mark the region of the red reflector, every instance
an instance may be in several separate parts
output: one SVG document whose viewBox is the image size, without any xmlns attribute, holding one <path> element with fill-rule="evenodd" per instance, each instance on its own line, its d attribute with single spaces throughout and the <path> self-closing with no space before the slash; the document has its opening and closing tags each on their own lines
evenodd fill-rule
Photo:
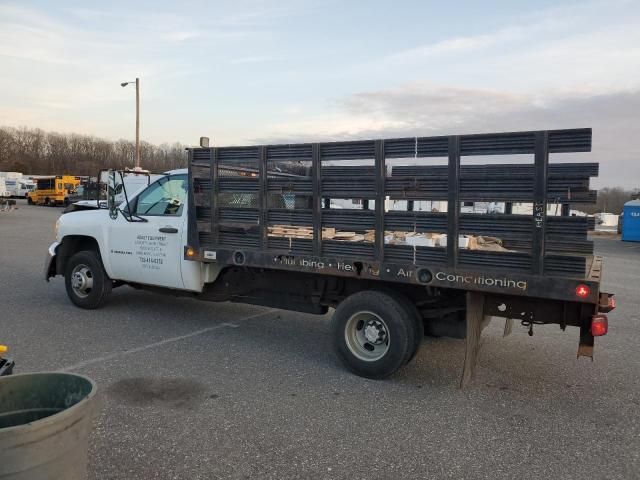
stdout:
<svg viewBox="0 0 640 480">
<path fill-rule="evenodd" d="M 585 284 L 581 284 L 576 287 L 575 291 L 576 295 L 577 296 L 581 298 L 585 298 L 589 296 L 590 292 L 590 288 L 586 285 Z"/>
<path fill-rule="evenodd" d="M 608 330 L 608 319 L 606 315 L 599 314 L 601 315 L 596 315 L 592 317 L 591 332 L 592 336 L 602 336 L 607 334 Z"/>
</svg>

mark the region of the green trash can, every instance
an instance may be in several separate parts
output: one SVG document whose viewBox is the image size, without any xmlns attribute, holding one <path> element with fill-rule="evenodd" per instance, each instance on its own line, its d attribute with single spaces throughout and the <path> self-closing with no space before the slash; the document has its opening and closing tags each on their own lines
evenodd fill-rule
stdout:
<svg viewBox="0 0 640 480">
<path fill-rule="evenodd" d="M 77 374 L 61 373 L 30 373 L 0 377 L 0 480 L 75 480 L 86 479 L 88 439 L 96 406 L 96 385 L 91 379 Z"/>
</svg>

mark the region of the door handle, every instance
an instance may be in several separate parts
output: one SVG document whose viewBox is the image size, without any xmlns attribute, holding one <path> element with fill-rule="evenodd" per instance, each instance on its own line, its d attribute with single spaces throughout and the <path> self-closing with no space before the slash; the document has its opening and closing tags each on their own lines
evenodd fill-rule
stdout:
<svg viewBox="0 0 640 480">
<path fill-rule="evenodd" d="M 178 229 L 173 227 L 165 226 L 167 227 L 163 227 L 159 228 L 159 232 L 166 233 L 178 233 Z"/>
</svg>

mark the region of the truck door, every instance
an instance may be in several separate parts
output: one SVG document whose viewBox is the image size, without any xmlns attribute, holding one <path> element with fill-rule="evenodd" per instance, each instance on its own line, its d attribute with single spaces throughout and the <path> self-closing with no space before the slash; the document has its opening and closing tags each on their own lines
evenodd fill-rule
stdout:
<svg viewBox="0 0 640 480">
<path fill-rule="evenodd" d="M 180 268 L 184 249 L 182 232 L 188 183 L 186 173 L 164 177 L 152 184 L 130 204 L 134 214 L 147 220 L 146 222 L 134 221 L 129 223 L 121 214 L 109 226 L 109 244 L 108 251 L 111 268 L 111 274 L 114 279 L 180 289 L 184 287 Z"/>
</svg>

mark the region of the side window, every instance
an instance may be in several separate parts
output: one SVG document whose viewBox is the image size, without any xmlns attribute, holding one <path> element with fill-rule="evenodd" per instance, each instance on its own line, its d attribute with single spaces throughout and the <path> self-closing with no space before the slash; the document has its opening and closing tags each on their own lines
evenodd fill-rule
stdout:
<svg viewBox="0 0 640 480">
<path fill-rule="evenodd" d="M 137 199 L 135 213 L 138 215 L 160 215 L 181 216 L 187 193 L 187 175 L 174 175 L 172 176 L 163 178 L 154 183 L 143 192 L 140 195 Z"/>
</svg>

